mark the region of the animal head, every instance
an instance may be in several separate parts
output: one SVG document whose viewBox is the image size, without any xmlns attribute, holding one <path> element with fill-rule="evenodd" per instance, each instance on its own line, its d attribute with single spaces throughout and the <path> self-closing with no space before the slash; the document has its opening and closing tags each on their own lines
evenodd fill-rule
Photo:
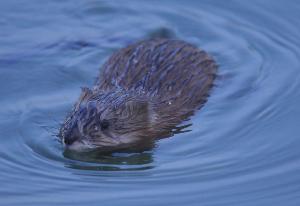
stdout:
<svg viewBox="0 0 300 206">
<path fill-rule="evenodd" d="M 149 130 L 151 127 L 152 117 L 153 115 L 151 103 L 147 100 L 120 91 L 116 91 L 108 93 L 103 93 L 95 92 L 95 95 L 89 88 L 84 88 L 78 101 L 73 110 L 67 118 L 60 130 L 59 136 L 67 149 L 79 151 L 98 148 L 102 149 L 109 148 L 121 148 L 140 141 L 145 140 L 145 136 L 149 136 Z"/>
</svg>

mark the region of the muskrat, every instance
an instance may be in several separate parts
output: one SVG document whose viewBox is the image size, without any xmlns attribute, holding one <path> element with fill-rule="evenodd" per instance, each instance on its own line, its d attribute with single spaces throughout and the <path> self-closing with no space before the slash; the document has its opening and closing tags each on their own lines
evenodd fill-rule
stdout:
<svg viewBox="0 0 300 206">
<path fill-rule="evenodd" d="M 175 128 L 194 113 L 197 109 L 201 108 L 206 101 L 216 75 L 217 66 L 214 60 L 204 51 L 190 44 L 180 40 L 162 39 L 153 39 L 139 42 L 122 49 L 113 54 L 103 66 L 93 88 L 83 88 L 78 101 L 60 129 L 59 136 L 67 149 L 83 151 L 93 149 L 99 149 L 105 151 L 117 151 L 126 149 L 145 148 L 152 144 L 154 140 L 170 136 Z"/>
</svg>

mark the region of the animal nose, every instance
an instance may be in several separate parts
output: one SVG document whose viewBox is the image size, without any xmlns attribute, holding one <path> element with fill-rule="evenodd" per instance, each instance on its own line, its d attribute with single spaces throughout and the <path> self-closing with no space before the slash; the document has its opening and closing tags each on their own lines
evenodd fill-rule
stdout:
<svg viewBox="0 0 300 206">
<path fill-rule="evenodd" d="M 74 125 L 72 129 L 64 136 L 64 142 L 66 145 L 70 145 L 74 143 L 74 142 L 80 138 L 79 131 L 77 127 L 77 125 Z"/>
<path fill-rule="evenodd" d="M 73 136 L 68 136 L 64 138 L 64 142 L 66 145 L 70 145 L 74 143 L 75 141 L 79 139 L 77 136 L 71 135 Z"/>
</svg>

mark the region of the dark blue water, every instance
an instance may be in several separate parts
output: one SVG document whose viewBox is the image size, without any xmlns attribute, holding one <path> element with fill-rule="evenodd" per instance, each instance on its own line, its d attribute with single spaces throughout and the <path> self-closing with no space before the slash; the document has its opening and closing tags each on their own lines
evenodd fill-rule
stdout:
<svg viewBox="0 0 300 206">
<path fill-rule="evenodd" d="M 21 205 L 124 205 L 168 205 L 211 206 L 219 205 L 238 206 L 296 206 L 300 205 L 300 38 L 300 2 L 295 0 L 233 1 L 81 1 L 41 1 L 37 0 L 17 1 L 0 1 L 0 200 L 0 206 Z M 71 158 L 64 155 L 62 147 L 55 137 L 59 124 L 78 97 L 81 86 L 91 86 L 102 64 L 112 52 L 130 43 L 158 35 L 172 36 L 192 43 L 208 51 L 219 63 L 219 77 L 207 104 L 190 121 L 192 131 L 159 141 L 153 150 L 139 154 L 116 154 L 95 159 Z"/>
</svg>

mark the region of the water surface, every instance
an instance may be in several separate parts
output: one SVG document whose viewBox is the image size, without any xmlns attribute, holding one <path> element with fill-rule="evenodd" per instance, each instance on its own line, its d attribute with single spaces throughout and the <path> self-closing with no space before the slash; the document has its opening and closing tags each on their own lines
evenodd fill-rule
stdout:
<svg viewBox="0 0 300 206">
<path fill-rule="evenodd" d="M 300 69 L 299 65 L 300 49 L 300 4 L 297 0 L 263 1 L 136 1 L 40 1 L 36 0 L 20 1 L 0 1 L 0 165 L 0 205 L 78 205 L 174 205 L 205 206 L 222 205 L 255 206 L 276 205 L 295 206 L 300 205 L 300 126 Z M 208 51 L 219 63 L 219 77 L 206 105 L 189 121 L 191 132 L 179 134 L 171 138 L 159 141 L 153 150 L 142 153 L 105 155 L 100 158 L 71 157 L 65 154 L 55 135 L 60 123 L 79 95 L 81 86 L 91 86 L 103 62 L 116 50 L 132 42 L 155 36 L 168 36 L 188 41 Z"/>
</svg>

